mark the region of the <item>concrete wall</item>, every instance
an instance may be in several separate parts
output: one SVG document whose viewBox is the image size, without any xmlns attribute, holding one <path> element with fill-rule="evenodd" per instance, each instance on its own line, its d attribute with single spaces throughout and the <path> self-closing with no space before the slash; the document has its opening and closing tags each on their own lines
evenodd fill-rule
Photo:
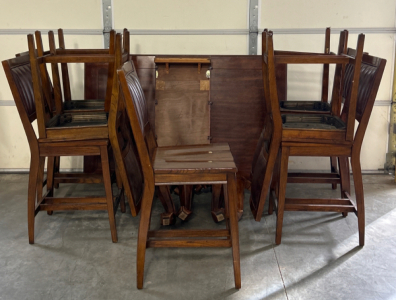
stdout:
<svg viewBox="0 0 396 300">
<path fill-rule="evenodd" d="M 393 77 L 395 34 L 390 29 L 395 28 L 395 16 L 396 2 L 392 0 L 379 0 L 374 4 L 369 0 L 302 1 L 281 0 L 277 1 L 261 0 L 259 4 L 259 29 L 267 28 L 275 30 L 274 42 L 276 49 L 310 51 L 323 51 L 324 35 L 324 27 L 332 27 L 331 50 L 335 52 L 338 44 L 338 29 L 351 29 L 350 44 L 353 48 L 356 44 L 358 28 L 366 34 L 365 50 L 374 55 L 386 58 L 388 62 L 363 147 L 362 156 L 362 169 L 373 170 L 383 167 L 387 148 L 391 93 Z M 113 28 L 120 30 L 125 27 L 132 31 L 131 42 L 131 52 L 141 54 L 248 54 L 248 0 L 211 0 L 189 1 L 182 0 L 162 1 L 137 1 L 113 0 Z M 40 28 L 44 33 L 51 29 L 62 28 L 66 30 L 66 43 L 68 47 L 79 48 L 103 48 L 103 31 L 102 1 L 96 0 L 75 1 L 50 1 L 24 0 L 5 3 L 0 13 L 0 59 L 3 60 L 27 50 L 26 34 Z M 30 157 L 27 141 L 21 124 L 3 71 L 0 72 L 0 169 L 28 169 Z M 317 99 L 320 93 L 320 68 L 295 66 L 289 69 L 288 92 L 290 99 Z M 313 159 L 291 158 L 290 169 L 328 169 L 328 159 Z M 83 96 L 83 75 L 81 66 L 76 65 L 71 69 L 72 93 L 75 99 Z M 80 168 L 82 159 L 77 157 L 62 160 L 62 168 Z M 301 70 L 307 74 L 302 78 L 310 83 L 301 88 Z M 181 30 L 196 34 L 180 35 Z M 213 34 L 222 30 L 225 34 Z M 72 30 L 72 34 L 67 34 L 67 30 Z M 43 45 L 48 45 L 45 37 Z M 259 54 L 261 50 L 259 41 L 258 46 Z"/>
</svg>

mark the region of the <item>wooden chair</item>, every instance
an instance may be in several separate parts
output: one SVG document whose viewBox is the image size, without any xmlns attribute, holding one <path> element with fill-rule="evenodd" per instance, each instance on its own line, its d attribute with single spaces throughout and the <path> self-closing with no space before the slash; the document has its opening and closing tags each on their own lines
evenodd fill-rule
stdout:
<svg viewBox="0 0 396 300">
<path fill-rule="evenodd" d="M 42 82 L 44 86 L 44 94 L 46 101 L 50 103 L 55 114 L 70 113 L 86 114 L 99 113 L 106 114 L 105 110 L 105 102 L 111 103 L 112 80 L 116 69 L 113 63 L 104 63 L 108 65 L 108 77 L 106 99 L 86 100 L 71 100 L 71 94 L 67 63 L 61 63 L 63 91 L 63 98 L 61 92 L 61 79 L 59 75 L 58 63 L 52 63 L 52 75 L 54 86 L 50 80 L 46 65 L 41 63 L 40 67 Z M 66 49 L 64 41 L 63 29 L 58 29 L 58 35 L 60 48 L 56 49 L 54 34 L 51 30 L 48 34 L 50 47 L 50 51 L 45 52 L 43 46 L 41 35 L 40 31 L 35 32 L 38 55 L 51 54 L 61 57 L 63 55 L 105 55 L 107 54 L 114 55 L 115 51 L 115 30 L 111 31 L 110 36 L 110 45 L 109 49 Z M 60 182 L 75 182 L 88 183 L 92 182 L 92 178 L 96 176 L 96 182 L 101 182 L 101 174 L 83 173 L 79 173 L 67 174 L 67 178 L 63 175 L 59 175 L 59 158 L 55 158 L 54 164 L 50 161 L 49 168 L 54 167 L 55 171 L 55 187 L 58 187 Z M 128 30 L 124 29 L 123 34 L 123 50 L 121 54 L 123 62 L 129 59 L 129 34 Z M 117 183 L 119 188 L 122 189 L 119 176 L 117 176 Z M 121 202 L 121 211 L 125 212 L 124 202 Z M 50 168 L 48 173 L 52 173 Z"/>
<path fill-rule="evenodd" d="M 133 63 L 129 60 L 118 72 L 122 96 L 118 97 L 117 92 L 113 97 L 123 100 L 131 126 L 142 170 L 143 180 L 144 185 L 141 197 L 141 216 L 138 237 L 137 264 L 137 287 L 141 289 L 143 284 L 145 257 L 146 248 L 155 247 L 232 247 L 235 282 L 235 288 L 241 288 L 238 227 L 236 204 L 236 167 L 231 153 L 228 144 L 217 144 L 186 146 L 181 146 L 158 148 L 148 119 L 147 106 Z M 226 185 L 227 229 L 221 230 L 186 230 L 150 231 L 149 227 L 155 186 L 172 185 L 192 185 L 195 184 L 221 184 Z"/>
<path fill-rule="evenodd" d="M 329 64 L 325 64 L 323 69 L 322 88 L 322 95 L 320 101 L 295 101 L 297 100 L 280 101 L 280 109 L 282 114 L 292 113 L 293 114 L 300 114 L 298 113 L 307 114 L 331 114 L 340 115 L 341 111 L 341 100 L 340 95 L 333 93 L 337 90 L 342 90 L 342 86 L 343 82 L 342 77 L 343 72 L 342 65 L 337 65 L 334 76 L 332 99 L 329 104 L 328 100 L 329 80 Z M 310 176 L 306 173 L 302 174 L 298 173 L 290 174 L 291 176 L 296 177 L 308 183 L 331 183 L 333 189 L 337 189 L 337 184 L 340 184 L 341 181 L 337 165 L 337 158 L 333 156 L 330 159 L 330 165 L 331 173 L 328 178 L 322 177 L 320 181 L 315 180 L 316 176 Z M 340 55 L 347 52 L 348 31 L 343 29 L 340 33 L 339 45 L 337 54 Z M 330 53 L 329 46 L 330 48 L 330 28 L 326 28 L 326 32 L 325 53 Z M 278 53 L 275 50 L 275 55 Z"/>
<path fill-rule="evenodd" d="M 262 65 L 264 85 L 264 96 L 266 100 L 265 111 L 266 117 L 264 127 L 260 136 L 252 162 L 252 177 L 250 207 L 256 221 L 260 221 L 264 207 L 265 199 L 267 197 L 275 163 L 275 159 L 279 148 L 280 136 L 274 135 L 274 124 L 271 105 L 267 100 L 270 97 L 267 79 L 268 77 L 267 71 L 268 67 L 264 62 L 264 53 L 266 49 L 266 39 L 268 32 L 265 28 L 262 38 L 263 60 Z M 317 53 L 300 52 L 290 51 L 274 51 L 274 56 L 285 57 L 299 57 L 300 60 L 308 57 L 310 58 L 315 57 L 318 61 L 322 59 L 324 67 L 322 82 L 322 100 L 316 103 L 328 105 L 327 101 L 328 89 L 328 73 L 329 63 L 326 63 L 332 58 L 338 58 L 329 52 L 330 40 L 330 29 L 327 27 L 325 41 L 325 54 Z M 333 91 L 333 97 L 338 97 L 338 89 L 340 89 L 339 78 L 342 74 L 341 72 L 345 64 L 336 64 L 337 69 Z M 339 46 L 341 54 L 344 48 L 344 43 L 346 40 L 347 31 L 343 31 L 340 35 L 340 44 Z M 282 103 L 295 102 L 299 103 L 302 101 L 280 101 L 281 105 L 277 108 L 282 111 Z M 276 66 L 282 66 L 281 63 Z"/>
<path fill-rule="evenodd" d="M 14 75 L 20 72 L 18 64 L 12 64 L 15 70 L 10 68 L 6 70 L 19 112 L 27 134 L 31 151 L 31 165 L 29 177 L 28 206 L 28 221 L 29 243 L 34 243 L 34 222 L 35 216 L 39 211 L 70 210 L 108 210 L 112 242 L 117 242 L 117 233 L 114 215 L 115 213 L 108 157 L 109 143 L 106 114 L 57 114 L 51 118 L 45 109 L 48 105 L 44 99 L 44 86 L 41 81 L 40 66 L 45 63 L 57 61 L 59 57 L 49 55 L 38 58 L 34 43 L 34 38 L 32 34 L 28 35 L 29 57 L 20 56 L 24 63 L 22 70 L 24 74 L 20 76 Z M 50 164 L 54 162 L 54 157 L 75 155 L 101 155 L 103 179 L 106 195 L 105 197 L 54 197 L 54 178 L 51 170 L 47 175 L 47 192 L 43 195 L 44 162 L 47 156 Z M 94 61 L 99 59 L 90 55 L 74 56 L 66 55 L 61 58 L 66 62 Z M 109 55 L 100 56 L 99 60 L 114 63 L 116 59 L 114 55 Z M 37 117 L 39 138 L 37 138 L 30 124 Z M 26 71 L 28 67 L 28 59 L 30 63 L 31 73 L 30 79 Z M 12 82 L 12 78 L 19 81 L 17 85 Z M 31 108 L 24 112 L 22 108 Z M 2 65 L 7 67 L 8 62 Z M 33 98 L 35 105 L 34 109 Z"/>
<path fill-rule="evenodd" d="M 280 244 L 284 210 L 303 211 L 316 211 L 353 212 L 358 216 L 359 245 L 364 246 L 365 216 L 364 218 L 364 200 L 362 178 L 360 163 L 360 152 L 363 139 L 386 62 L 381 59 L 363 55 L 364 34 L 359 34 L 357 47 L 353 57 L 342 56 L 349 59 L 345 67 L 345 82 L 344 93 L 347 97 L 340 118 L 332 115 L 281 115 L 277 104 L 276 84 L 273 80 L 273 62 L 296 63 L 296 57 L 276 57 L 273 53 L 272 33 L 267 33 L 267 42 L 263 43 L 267 49 L 263 56 L 264 60 L 263 64 L 266 75 L 270 106 L 275 120 L 273 134 L 280 138 L 277 172 L 271 185 L 270 198 L 276 206 L 277 214 L 276 244 Z M 289 156 L 331 156 L 329 155 L 339 156 L 341 180 L 341 199 L 285 199 L 288 160 Z M 348 158 L 350 156 L 355 186 L 356 204 L 351 200 L 348 181 L 349 177 L 347 170 Z M 360 122 L 355 134 L 354 128 L 355 120 Z M 310 61 L 318 61 L 315 57 Z"/>
</svg>

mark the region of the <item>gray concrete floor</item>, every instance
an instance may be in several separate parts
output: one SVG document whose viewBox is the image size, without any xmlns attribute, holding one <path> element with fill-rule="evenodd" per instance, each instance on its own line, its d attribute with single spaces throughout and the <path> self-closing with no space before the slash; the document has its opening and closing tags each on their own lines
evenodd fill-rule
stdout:
<svg viewBox="0 0 396 300">
<path fill-rule="evenodd" d="M 285 212 L 282 245 L 274 246 L 275 216 L 264 215 L 260 223 L 254 221 L 249 210 L 249 191 L 245 196 L 245 213 L 239 224 L 242 278 L 242 289 L 234 290 L 231 249 L 148 249 L 146 257 L 144 290 L 137 290 L 135 268 L 138 219 L 118 211 L 116 216 L 119 241 L 116 245 L 111 242 L 107 213 L 90 211 L 56 212 L 50 217 L 43 211 L 36 216 L 35 245 L 28 245 L 26 201 L 28 175 L 0 175 L 0 299 L 162 299 L 388 299 L 396 299 L 396 185 L 392 176 L 384 175 L 364 175 L 366 209 L 366 245 L 362 248 L 358 247 L 357 220 L 353 213 L 344 218 L 337 213 L 301 212 Z M 212 222 L 210 214 L 210 194 L 201 194 L 194 197 L 194 216 L 186 225 L 178 222 L 176 227 L 207 228 L 218 228 L 224 224 L 217 225 Z M 333 192 L 329 185 L 289 185 L 286 193 L 292 196 L 315 195 L 339 196 L 339 190 Z M 96 185 L 61 185 L 60 194 L 103 192 L 101 187 Z M 159 201 L 155 199 L 156 204 L 153 214 L 152 227 L 159 227 L 159 215 L 162 210 Z"/>
</svg>

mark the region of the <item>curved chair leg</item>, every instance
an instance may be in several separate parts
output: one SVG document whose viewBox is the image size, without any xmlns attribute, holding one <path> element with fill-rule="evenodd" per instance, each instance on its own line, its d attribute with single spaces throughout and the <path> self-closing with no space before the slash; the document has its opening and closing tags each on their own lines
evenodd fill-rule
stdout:
<svg viewBox="0 0 396 300">
<path fill-rule="evenodd" d="M 277 211 L 276 234 L 275 242 L 278 246 L 281 242 L 282 230 L 283 223 L 283 219 L 285 200 L 285 195 L 287 182 L 288 170 L 288 162 L 290 149 L 287 147 L 283 147 L 281 150 L 280 172 L 279 187 L 278 204 Z"/>
<path fill-rule="evenodd" d="M 211 210 L 211 214 L 214 221 L 214 222 L 218 223 L 224 220 L 225 218 L 225 212 L 222 204 L 224 199 L 223 199 L 221 194 L 223 186 L 217 184 L 213 184 L 212 187 L 212 193 Z"/>
<path fill-rule="evenodd" d="M 357 209 L 358 224 L 359 238 L 359 245 L 364 247 L 365 241 L 365 218 L 364 197 L 364 193 L 362 179 L 362 175 L 360 161 L 360 155 L 352 155 L 351 160 L 352 169 L 354 182 L 356 199 Z"/>
<path fill-rule="evenodd" d="M 228 212 L 230 222 L 229 223 L 231 235 L 232 252 L 233 260 L 234 272 L 235 288 L 240 290 L 241 286 L 241 275 L 240 264 L 239 241 L 238 221 L 237 202 L 237 191 L 235 174 L 229 173 L 227 176 L 227 192 L 225 196 L 227 196 L 228 205 L 225 207 L 229 209 L 229 214 Z"/>
<path fill-rule="evenodd" d="M 123 187 L 121 176 L 119 172 L 120 172 L 117 166 L 116 160 L 114 156 L 112 154 L 114 163 L 116 179 L 117 188 L 121 191 L 120 208 L 121 212 L 124 213 L 126 212 L 126 207 L 124 191 L 122 191 Z"/>
<path fill-rule="evenodd" d="M 54 190 L 54 180 L 55 166 L 55 162 L 56 158 L 54 157 L 48 157 L 47 164 L 47 191 L 49 191 L 48 195 L 49 197 L 53 197 L 54 193 L 53 188 Z M 52 215 L 53 213 L 53 211 L 48 210 L 47 213 L 48 215 Z"/>
<path fill-rule="evenodd" d="M 264 179 L 260 196 L 259 204 L 257 208 L 256 217 L 255 215 L 255 220 L 259 222 L 261 219 L 264 208 L 265 201 L 267 196 L 270 189 L 271 177 L 272 179 L 275 164 L 279 150 L 279 146 L 280 146 L 279 142 L 273 141 L 271 141 L 271 143 L 268 155 L 268 160 L 267 165 L 265 171 Z M 287 177 L 287 173 L 286 171 L 286 175 Z"/>
<path fill-rule="evenodd" d="M 268 212 L 269 215 L 272 215 L 274 208 L 274 200 L 272 196 L 273 191 L 277 197 L 278 199 L 279 197 L 279 183 L 280 177 L 279 179 L 280 173 L 280 162 L 281 156 L 279 151 L 276 159 L 271 182 L 270 187 L 269 199 Z"/>
<path fill-rule="evenodd" d="M 337 162 L 337 157 L 330 157 L 331 173 L 338 173 Z M 332 184 L 332 188 L 333 190 L 337 189 L 337 184 L 335 183 Z"/>
<path fill-rule="evenodd" d="M 238 220 L 242 219 L 243 213 L 244 193 L 245 189 L 245 181 L 242 177 L 237 174 L 236 185 L 237 183 L 237 208 Z"/>
<path fill-rule="evenodd" d="M 113 197 L 110 172 L 108 156 L 107 146 L 100 146 L 102 169 L 104 186 L 105 186 L 106 195 L 108 212 L 110 227 L 112 240 L 115 244 L 118 240 L 117 235 L 117 231 L 116 227 L 114 207 Z"/>
<path fill-rule="evenodd" d="M 159 186 L 157 186 L 157 190 L 158 196 L 164 208 L 165 212 L 161 214 L 161 224 L 164 226 L 172 225 L 175 224 L 176 220 L 176 211 L 174 203 L 170 193 L 169 186 L 163 185 Z"/>
<path fill-rule="evenodd" d="M 29 177 L 28 190 L 28 228 L 29 244 L 34 244 L 34 236 L 35 216 L 36 193 L 37 183 L 37 178 L 39 166 L 39 157 L 33 157 L 33 155 L 32 154 L 30 165 Z"/>
<path fill-rule="evenodd" d="M 347 198 L 346 194 L 345 193 L 351 194 L 350 187 L 350 177 L 349 164 L 348 157 L 340 157 L 338 158 L 339 162 L 339 166 L 341 183 L 340 185 L 341 191 L 341 198 Z M 342 214 L 345 218 L 348 214 L 348 212 L 343 212 Z"/>
<path fill-rule="evenodd" d="M 38 169 L 37 173 L 36 190 L 37 204 L 41 203 L 43 196 L 43 185 L 45 161 L 45 157 L 41 157 L 41 155 L 38 159 Z"/>
<path fill-rule="evenodd" d="M 137 270 L 137 289 L 143 289 L 144 271 L 145 257 L 147 238 L 148 232 L 150 225 L 151 212 L 154 194 L 154 186 L 150 186 L 149 184 L 145 184 L 145 188 L 143 194 L 141 208 L 141 215 L 139 225 L 138 235 L 137 256 L 137 260 L 136 264 Z"/>
</svg>

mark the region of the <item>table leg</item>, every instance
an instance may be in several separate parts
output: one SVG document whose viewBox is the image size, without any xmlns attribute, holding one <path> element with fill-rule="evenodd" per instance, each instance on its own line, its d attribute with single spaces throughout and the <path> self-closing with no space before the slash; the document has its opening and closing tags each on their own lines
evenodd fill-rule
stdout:
<svg viewBox="0 0 396 300">
<path fill-rule="evenodd" d="M 161 224 L 165 226 L 174 224 L 176 220 L 175 218 L 176 212 L 174 203 L 170 193 L 169 187 L 164 185 L 165 186 L 157 186 L 157 193 L 160 200 L 165 210 L 165 212 L 161 214 Z"/>
<path fill-rule="evenodd" d="M 191 211 L 192 203 L 192 197 L 193 185 L 180 185 L 179 187 L 180 207 L 180 208 L 177 215 L 181 220 L 186 221 L 189 219 L 192 214 L 192 209 Z"/>
</svg>

